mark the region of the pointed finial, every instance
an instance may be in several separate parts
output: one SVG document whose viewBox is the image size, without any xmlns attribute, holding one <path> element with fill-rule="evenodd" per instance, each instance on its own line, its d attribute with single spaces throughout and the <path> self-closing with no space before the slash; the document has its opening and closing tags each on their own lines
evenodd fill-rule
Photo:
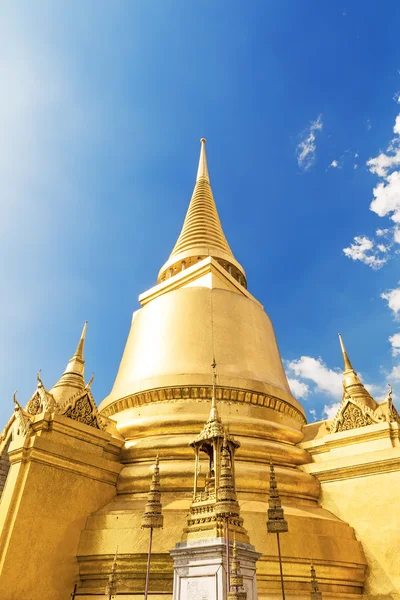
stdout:
<svg viewBox="0 0 400 600">
<path fill-rule="evenodd" d="M 269 501 L 268 516 L 267 527 L 268 533 L 281 533 L 288 532 L 288 524 L 284 517 L 284 511 L 281 504 L 281 501 L 277 486 L 274 465 L 270 456 L 270 478 Z"/>
<path fill-rule="evenodd" d="M 88 321 L 85 321 L 82 331 L 81 336 L 75 353 L 76 354 L 74 355 L 82 360 L 84 360 L 83 351 L 84 353 L 84 345 L 86 336 L 87 326 Z"/>
<path fill-rule="evenodd" d="M 199 163 L 196 180 L 198 181 L 199 179 L 203 177 L 209 180 L 208 168 L 207 163 L 205 146 L 206 142 L 206 138 L 201 138 L 200 142 L 201 144 L 200 156 Z"/>
<path fill-rule="evenodd" d="M 116 573 L 117 564 L 118 550 L 118 546 L 117 546 L 112 565 L 110 574 L 109 575 L 108 582 L 105 589 L 105 595 L 109 597 L 111 597 L 115 594 L 117 593 L 117 585 L 118 583 Z"/>
<path fill-rule="evenodd" d="M 217 379 L 216 371 L 217 363 L 216 365 L 215 357 L 213 357 L 213 361 L 211 365 L 211 366 L 213 370 L 213 377 L 212 398 L 211 409 L 209 419 L 209 421 L 220 421 L 220 419 L 217 407 L 216 400 L 216 377 Z"/>
<path fill-rule="evenodd" d="M 141 527 L 154 529 L 163 527 L 163 521 L 160 486 L 159 461 L 158 453 L 155 462 L 148 498 L 142 518 Z"/>
<path fill-rule="evenodd" d="M 18 407 L 20 406 L 18 401 L 16 397 L 16 395 L 18 391 L 19 390 L 15 390 L 14 394 L 13 395 L 13 399 L 14 405 L 15 403 Z"/>
<path fill-rule="evenodd" d="M 344 361 L 344 369 L 345 371 L 350 370 L 354 370 L 351 363 L 344 345 L 341 334 L 339 333 L 338 335 L 342 352 L 343 357 Z"/>
<path fill-rule="evenodd" d="M 320 591 L 319 592 L 319 587 L 318 582 L 316 578 L 316 574 L 315 569 L 313 564 L 311 562 L 311 588 L 310 599 L 313 600 L 322 600 L 322 595 Z"/>
<path fill-rule="evenodd" d="M 67 401 L 71 396 L 75 395 L 78 391 L 82 391 L 85 389 L 84 374 L 84 367 L 85 363 L 84 358 L 84 347 L 87 328 L 87 321 L 85 321 L 77 347 L 64 372 L 61 377 L 52 389 L 51 392 L 57 402 Z"/>
<path fill-rule="evenodd" d="M 87 384 L 86 383 L 85 389 L 90 390 L 92 384 L 95 378 L 94 372 L 91 377 L 91 378 Z"/>
</svg>

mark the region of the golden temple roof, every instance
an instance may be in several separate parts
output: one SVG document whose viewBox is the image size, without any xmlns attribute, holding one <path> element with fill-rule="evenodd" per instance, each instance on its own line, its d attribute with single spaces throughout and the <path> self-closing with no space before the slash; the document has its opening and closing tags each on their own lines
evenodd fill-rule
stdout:
<svg viewBox="0 0 400 600">
<path fill-rule="evenodd" d="M 196 181 L 192 196 L 181 232 L 169 258 L 160 271 L 158 281 L 162 281 L 167 277 L 171 277 L 183 269 L 208 256 L 212 256 L 218 259 L 225 268 L 231 272 L 245 285 L 245 277 L 243 268 L 236 261 L 223 231 L 210 184 L 205 147 L 206 140 L 202 137 L 199 162 Z"/>
<path fill-rule="evenodd" d="M 68 363 L 66 368 L 63 374 L 59 380 L 54 386 L 51 391 L 56 401 L 59 402 L 84 389 L 85 385 L 84 378 L 84 348 L 87 326 L 87 322 L 85 322 L 77 347 L 74 354 Z"/>
</svg>

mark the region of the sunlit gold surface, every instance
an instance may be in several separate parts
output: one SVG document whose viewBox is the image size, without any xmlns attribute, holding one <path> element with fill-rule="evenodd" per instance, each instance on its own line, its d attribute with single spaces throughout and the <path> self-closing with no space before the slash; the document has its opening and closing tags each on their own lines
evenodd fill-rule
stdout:
<svg viewBox="0 0 400 600">
<path fill-rule="evenodd" d="M 289 530 L 281 539 L 287 600 L 310 599 L 310 565 L 313 561 L 324 600 L 400 600 L 400 574 L 397 500 L 400 490 L 400 418 L 390 397 L 379 404 L 368 394 L 352 366 L 344 348 L 344 398 L 363 408 L 374 424 L 354 418 L 354 430 L 331 433 L 331 423 L 305 424 L 304 410 L 290 392 L 271 322 L 260 303 L 247 291 L 243 270 L 232 254 L 221 227 L 211 191 L 203 144 L 196 192 L 174 252 L 161 270 L 158 284 L 140 296 L 142 307 L 135 314 L 113 390 L 100 406 L 102 417 L 110 417 L 108 434 L 73 423 L 60 415 L 33 417 L 34 434 L 24 443 L 14 417 L 6 426 L 0 452 L 14 432 L 18 439 L 11 448 L 13 464 L 0 505 L 0 545 L 1 593 L 5 600 L 64 600 L 77 582 L 80 590 L 92 593 L 85 600 L 102 600 L 118 547 L 117 575 L 121 591 L 133 593 L 126 600 L 137 599 L 144 591 L 149 533 L 141 529 L 153 461 L 159 453 L 164 527 L 154 532 L 150 585 L 150 600 L 172 600 L 173 562 L 169 552 L 182 538 L 193 497 L 194 467 L 192 441 L 198 436 L 210 412 L 212 389 L 210 366 L 214 356 L 218 365 L 217 409 L 230 434 L 240 443 L 234 463 L 238 502 L 250 542 L 262 555 L 257 564 L 258 600 L 281 599 L 279 569 L 275 536 L 267 535 L 269 460 L 275 464 L 277 484 Z M 78 350 L 66 371 L 63 383 L 82 385 Z M 200 461 L 199 483 L 204 487 L 207 463 Z M 17 596 L 4 594 L 4 589 L 15 588 Z M 28 563 L 33 550 L 38 560 Z M 54 386 L 52 394 L 63 388 Z"/>
<path fill-rule="evenodd" d="M 302 407 L 291 395 L 270 320 L 259 305 L 240 294 L 217 288 L 211 289 L 192 285 L 159 296 L 134 314 L 131 329 L 116 380 L 111 393 L 100 405 L 101 411 L 119 399 L 147 390 L 163 388 L 170 386 L 210 385 L 210 356 L 218 356 L 218 387 L 230 387 L 273 395 L 288 403 L 304 414 Z"/>
<path fill-rule="evenodd" d="M 235 472 L 242 517 L 252 545 L 263 554 L 258 563 L 259 600 L 275 597 L 280 587 L 276 544 L 266 535 L 269 460 L 275 463 L 279 489 L 291 533 L 282 541 L 288 592 L 286 598 L 307 598 L 310 590 L 309 565 L 312 557 L 324 574 L 323 590 L 337 598 L 361 598 L 365 569 L 364 556 L 351 528 L 317 505 L 321 487 L 318 480 L 297 467 L 312 461 L 309 455 L 297 445 L 303 440 L 304 410 L 290 392 L 271 322 L 260 304 L 228 270 L 217 263 L 218 251 L 234 261 L 222 232 L 211 191 L 202 143 L 198 180 L 185 223 L 173 254 L 161 270 L 159 284 L 141 296 L 143 307 L 133 315 L 131 330 L 111 394 L 101 403 L 100 412 L 114 419 L 125 442 L 121 457 L 124 465 L 118 480 L 118 497 L 90 519 L 81 539 L 79 557 L 85 589 L 95 589 L 102 556 L 112 556 L 112 544 L 126 535 L 125 550 L 129 555 L 129 565 L 135 564 L 128 588 L 141 591 L 147 540 L 136 532 L 137 513 L 143 510 L 148 481 L 148 470 L 155 451 L 160 452 L 165 528 L 155 540 L 154 591 L 172 592 L 172 564 L 169 551 L 181 537 L 192 498 L 194 476 L 193 455 L 189 444 L 201 430 L 208 415 L 212 390 L 210 364 L 214 356 L 218 365 L 218 405 L 223 421 L 240 444 L 235 461 Z M 194 262 L 169 274 L 166 269 L 179 260 L 197 254 L 196 239 L 211 235 Z M 200 478 L 204 480 L 207 468 L 203 463 Z"/>
</svg>

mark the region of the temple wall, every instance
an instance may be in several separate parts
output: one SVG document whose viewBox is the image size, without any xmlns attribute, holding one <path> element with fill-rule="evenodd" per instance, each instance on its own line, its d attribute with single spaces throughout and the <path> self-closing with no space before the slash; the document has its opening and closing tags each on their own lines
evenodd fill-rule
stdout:
<svg viewBox="0 0 400 600">
<path fill-rule="evenodd" d="M 119 450 L 119 440 L 111 440 L 109 434 L 58 415 L 45 414 L 34 422 L 26 437 L 16 436 L 9 449 L 11 467 L 0 505 L 0 599 L 5 600 L 64 600 L 70 597 L 74 583 L 78 581 L 78 564 L 76 556 L 80 533 L 89 515 L 108 502 L 116 493 L 116 481 L 121 465 L 116 461 Z M 115 460 L 109 460 L 114 454 Z"/>
<path fill-rule="evenodd" d="M 0 458 L 0 499 L 2 494 L 8 474 L 10 466 L 10 462 L 9 460 L 8 453 L 9 447 L 11 440 L 4 446 Z"/>
<path fill-rule="evenodd" d="M 307 442 L 302 445 L 313 455 L 314 463 L 303 467 L 308 472 L 317 476 L 321 483 L 321 502 L 324 507 L 352 526 L 363 548 L 368 565 L 364 596 L 365 600 L 400 600 L 400 531 L 397 524 L 399 515 L 398 500 L 400 493 L 400 451 L 397 424 L 382 423 L 344 432 L 324 436 Z"/>
</svg>

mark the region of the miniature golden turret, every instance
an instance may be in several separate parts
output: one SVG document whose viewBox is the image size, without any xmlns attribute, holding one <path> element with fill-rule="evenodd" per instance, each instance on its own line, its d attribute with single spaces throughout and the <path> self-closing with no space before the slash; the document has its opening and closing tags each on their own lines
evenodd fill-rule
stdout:
<svg viewBox="0 0 400 600">
<path fill-rule="evenodd" d="M 288 523 L 284 518 L 284 514 L 277 486 L 274 466 L 271 460 L 270 465 L 270 478 L 269 501 L 268 515 L 267 528 L 269 533 L 283 533 L 288 531 Z"/>
<path fill-rule="evenodd" d="M 230 590 L 228 593 L 228 600 L 247 600 L 247 594 L 243 586 L 243 577 L 240 570 L 240 563 L 238 557 L 237 544 L 235 538 L 233 548 L 232 561 L 230 573 Z"/>
<path fill-rule="evenodd" d="M 240 509 L 237 499 L 232 470 L 232 460 L 226 435 L 225 433 L 221 455 L 221 465 L 219 483 L 217 490 L 217 500 L 215 506 L 215 513 L 217 517 L 224 518 L 234 517 L 242 523 L 243 521 L 240 517 Z"/>
<path fill-rule="evenodd" d="M 282 507 L 277 485 L 274 466 L 271 459 L 270 461 L 270 478 L 269 501 L 268 516 L 267 527 L 268 533 L 275 533 L 277 537 L 277 543 L 279 564 L 281 584 L 282 599 L 285 600 L 285 596 L 283 572 L 282 558 L 281 554 L 280 539 L 279 535 L 282 533 L 288 532 L 288 524 L 284 517 L 284 512 Z"/>
<path fill-rule="evenodd" d="M 311 588 L 310 599 L 313 600 L 322 600 L 322 595 L 320 591 L 319 590 L 318 582 L 316 578 L 316 573 L 313 565 L 311 565 Z"/>
<path fill-rule="evenodd" d="M 163 521 L 160 486 L 159 461 L 158 455 L 156 459 L 147 502 L 145 506 L 145 510 L 142 516 L 142 520 L 141 524 L 142 528 L 147 528 L 154 529 L 163 527 Z"/>
<path fill-rule="evenodd" d="M 371 396 L 362 383 L 351 363 L 343 342 L 341 334 L 338 334 L 344 362 L 343 383 L 344 393 L 354 400 L 355 400 L 367 406 L 373 410 L 377 408 L 378 404 Z"/>
<path fill-rule="evenodd" d="M 117 592 L 117 577 L 116 573 L 117 563 L 118 548 L 117 548 L 115 553 L 111 571 L 109 575 L 109 577 L 107 585 L 105 591 L 105 595 L 111 600 L 112 596 L 116 594 Z"/>
<path fill-rule="evenodd" d="M 144 596 L 145 600 L 148 599 L 151 557 L 152 545 L 153 529 L 163 528 L 163 521 L 160 486 L 159 461 L 159 458 L 157 454 L 148 498 L 142 518 L 141 527 L 150 529 L 149 540 L 148 555 L 146 575 L 145 591 Z"/>
<path fill-rule="evenodd" d="M 72 395 L 84 390 L 85 386 L 84 377 L 84 367 L 85 363 L 84 358 L 84 348 L 87 326 L 87 322 L 86 320 L 77 347 L 74 354 L 68 363 L 66 368 L 62 376 L 52 389 L 51 393 L 58 404 L 64 401 L 71 397 Z"/>
<path fill-rule="evenodd" d="M 220 418 L 216 402 L 216 364 L 214 359 L 212 366 L 213 370 L 213 390 L 210 413 L 208 419 L 199 435 L 190 444 L 195 452 L 195 475 L 193 501 L 191 507 L 188 520 L 188 526 L 185 531 L 187 539 L 216 538 L 226 536 L 226 526 L 236 532 L 239 540 L 249 544 L 249 539 L 246 531 L 243 527 L 243 521 L 240 517 L 240 511 L 236 495 L 236 490 L 234 464 L 234 455 L 240 444 L 227 434 Z M 209 463 L 205 479 L 204 491 L 201 491 L 199 480 L 199 469 L 200 453 L 207 454 Z"/>
</svg>

